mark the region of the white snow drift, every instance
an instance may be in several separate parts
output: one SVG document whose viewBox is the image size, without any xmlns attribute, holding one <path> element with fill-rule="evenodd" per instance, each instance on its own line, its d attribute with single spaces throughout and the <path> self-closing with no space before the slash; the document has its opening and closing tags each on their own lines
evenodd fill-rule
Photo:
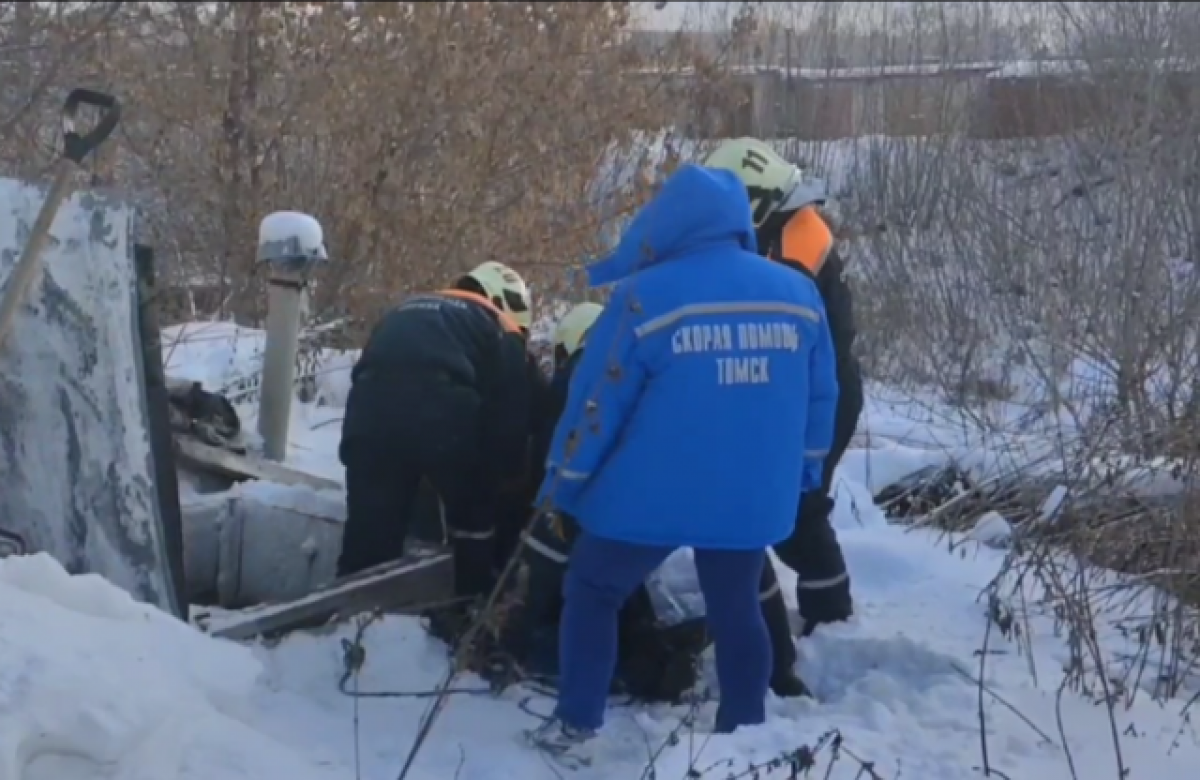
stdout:
<svg viewBox="0 0 1200 780">
<path fill-rule="evenodd" d="M 261 667 L 250 649 L 206 637 L 156 609 L 134 602 L 127 594 L 94 575 L 71 577 L 48 555 L 0 560 L 0 778 L 7 780 L 140 780 L 274 778 L 317 780 L 338 776 L 304 759 L 258 730 L 254 698 Z"/>
<path fill-rule="evenodd" d="M 7 780 L 231 780 L 355 778 L 356 747 L 365 780 L 394 778 L 428 701 L 413 699 L 362 700 L 355 719 L 354 703 L 339 693 L 340 640 L 351 632 L 294 636 L 276 647 L 250 649 L 213 639 L 143 606 L 94 576 L 70 577 L 47 556 L 0 561 L 0 778 Z M 992 766 L 1012 777 L 1069 778 L 1068 751 L 1081 778 L 1114 772 L 1114 748 L 1106 710 L 1069 693 L 1062 698 L 1060 734 L 1055 693 L 1065 652 L 1047 620 L 1030 606 L 1031 656 L 1018 644 L 992 634 L 980 672 L 987 617 L 977 596 L 999 567 L 1003 553 L 963 539 L 952 556 L 934 545 L 932 537 L 887 526 L 858 481 L 841 481 L 836 521 L 854 577 L 859 616 L 850 624 L 824 630 L 801 644 L 801 670 L 822 702 L 773 700 L 770 723 L 729 736 L 696 735 L 664 750 L 657 760 L 659 778 L 683 777 L 689 766 L 743 766 L 807 744 L 836 728 L 857 757 L 875 762 L 881 777 L 962 780 L 980 766 L 980 717 L 984 719 Z M 445 710 L 411 777 L 416 780 L 463 778 L 549 780 L 557 773 L 517 739 L 534 720 L 515 705 L 531 693 L 513 690 L 500 698 L 457 696 Z M 1114 714 L 1122 752 L 1135 777 L 1184 778 L 1193 773 L 1200 751 L 1181 719 L 1181 701 L 1161 708 L 1143 698 Z M 444 670 L 445 651 L 411 619 L 395 618 L 372 627 L 367 635 L 368 659 L 359 683 L 363 689 L 429 690 Z M 606 761 L 576 776 L 597 780 L 638 778 L 649 754 L 667 738 L 687 709 L 661 706 L 618 708 L 613 714 L 600 752 Z M 856 778 L 858 766 L 845 757 L 835 764 L 830 778 Z M 530 708 L 548 712 L 551 701 L 535 697 Z M 711 721 L 712 704 L 702 706 L 698 721 Z M 832 758 L 827 752 L 818 759 L 822 774 Z M 1121 639 L 1104 637 L 1115 652 Z M 971 678 L 986 680 L 983 693 Z"/>
</svg>

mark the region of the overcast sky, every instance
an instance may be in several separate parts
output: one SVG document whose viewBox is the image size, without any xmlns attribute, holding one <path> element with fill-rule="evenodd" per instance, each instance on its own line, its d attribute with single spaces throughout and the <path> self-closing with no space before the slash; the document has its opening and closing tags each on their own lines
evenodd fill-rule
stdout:
<svg viewBox="0 0 1200 780">
<path fill-rule="evenodd" d="M 746 2 L 717 1 L 713 2 L 670 2 L 661 10 L 655 10 L 655 2 L 635 2 L 635 24 L 642 29 L 667 30 L 676 30 L 683 26 L 690 30 L 701 29 L 726 29 L 730 21 Z M 785 17 L 795 19 L 809 17 L 820 4 L 815 2 L 778 3 L 774 2 L 761 8 L 763 12 L 775 11 Z M 907 3 L 891 3 L 890 6 L 901 6 Z"/>
<path fill-rule="evenodd" d="M 714 2 L 710 3 L 698 2 L 669 2 L 663 10 L 654 10 L 654 2 L 635 2 L 635 24 L 642 29 L 654 29 L 669 30 L 678 29 L 686 18 L 689 27 L 694 27 L 697 20 L 705 20 L 709 22 L 704 26 L 718 26 L 710 19 L 715 15 L 725 19 L 732 11 L 725 6 L 740 6 L 741 3 Z"/>
<path fill-rule="evenodd" d="M 634 2 L 634 23 L 642 29 L 675 30 L 685 23 L 688 29 L 704 28 L 711 29 L 725 28 L 729 21 L 746 2 L 670 2 L 661 10 L 654 10 L 655 2 Z M 919 4 L 904 2 L 861 2 L 846 5 L 839 15 L 844 22 L 870 25 L 873 17 L 877 25 L 890 13 L 904 12 Z M 763 13 L 773 12 L 794 24 L 802 25 L 822 8 L 822 3 L 810 0 L 806 2 L 775 2 L 759 4 Z M 1011 9 L 1025 4 L 1015 3 L 991 2 L 988 11 L 997 18 L 1003 18 L 1009 14 Z M 963 1 L 945 4 L 967 9 L 971 4 Z M 1068 1 L 1067 6 L 1077 5 Z"/>
</svg>

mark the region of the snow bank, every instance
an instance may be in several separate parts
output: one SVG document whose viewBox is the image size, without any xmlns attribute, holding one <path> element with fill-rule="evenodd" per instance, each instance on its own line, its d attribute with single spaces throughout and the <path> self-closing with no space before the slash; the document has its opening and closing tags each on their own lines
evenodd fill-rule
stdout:
<svg viewBox="0 0 1200 780">
<path fill-rule="evenodd" d="M 205 636 L 153 608 L 133 601 L 128 595 L 95 575 L 70 576 L 48 555 L 0 560 L 0 778 L 7 780 L 165 780 L 188 777 L 221 780 L 280 778 L 321 780 L 334 776 L 309 765 L 256 729 L 251 695 L 262 668 L 249 649 Z"/>
<path fill-rule="evenodd" d="M 997 434 L 934 399 L 898 398 L 886 388 L 872 387 L 855 445 L 838 470 L 834 519 L 850 570 L 857 614 L 848 624 L 825 628 L 800 643 L 800 671 L 821 702 L 771 700 L 769 723 L 728 736 L 688 735 L 660 755 L 656 776 L 681 778 L 692 768 L 716 767 L 704 777 L 721 777 L 839 731 L 854 754 L 875 763 L 879 776 L 958 780 L 980 772 L 980 716 L 984 717 L 991 766 L 1010 777 L 1069 778 L 1068 752 L 1079 778 L 1113 774 L 1115 739 L 1133 776 L 1186 777 L 1200 759 L 1195 741 L 1180 738 L 1182 702 L 1158 706 L 1143 695 L 1112 713 L 1075 693 L 1057 691 L 1070 656 L 1046 592 L 1030 584 L 998 587 L 1029 632 L 1004 638 L 990 625 L 984 592 L 1006 566 L 1005 520 L 992 516 L 970 535 L 947 538 L 888 526 L 871 493 L 923 466 L 954 462 L 983 477 L 1036 461 L 1053 464 L 1054 447 L 1046 436 Z M 252 767 L 260 778 L 317 776 L 314 767 L 349 779 L 361 760 L 363 778 L 394 777 L 429 701 L 417 698 L 350 700 L 335 687 L 342 670 L 340 641 L 353 637 L 354 627 L 343 626 L 328 634 L 295 634 L 276 646 L 253 649 L 267 672 L 256 685 L 257 665 L 239 648 L 206 641 L 184 630 L 143 663 L 169 665 L 160 675 L 185 688 L 190 710 L 229 735 L 223 750 L 236 770 L 197 769 L 206 779 L 242 778 L 241 767 Z M 499 696 L 452 697 L 416 764 L 413 780 L 451 777 L 544 780 L 562 775 L 520 741 L 520 731 L 537 723 L 515 705 L 530 692 L 516 689 Z M 389 616 L 366 632 L 367 661 L 358 682 L 363 690 L 428 691 L 445 673 L 446 651 L 412 619 Z M 216 389 L 261 370 L 262 333 L 225 324 L 191 324 L 176 329 L 165 339 L 170 374 L 185 373 Z M 684 707 L 615 707 L 610 713 L 596 767 L 579 774 L 589 780 L 620 780 L 644 775 L 647 751 L 657 749 L 678 726 Z M 336 391 L 321 388 L 328 405 L 295 404 L 289 462 L 340 478 L 336 455 L 341 410 Z M 1111 604 L 1097 599 L 1097 630 L 1113 679 L 1136 680 L 1135 661 L 1146 656 L 1128 635 L 1130 622 L 1153 611 L 1137 600 Z M 163 753 L 146 760 L 145 774 L 134 774 L 132 758 L 120 780 L 167 780 L 189 770 Z M 348 382 L 351 354 L 330 354 L 316 382 Z M 846 780 L 862 775 L 857 765 L 822 755 L 815 775 Z M 223 663 L 236 670 L 221 688 L 202 676 Z M 19 780 L 81 780 L 89 775 L 64 773 L 18 776 Z M 142 729 L 146 735 L 176 711 L 162 706 Z M 186 755 L 192 738 L 171 734 L 174 755 Z M 1092 582 L 1099 593 L 1120 578 L 1097 575 Z M 554 703 L 534 696 L 530 709 L 547 713 Z M 239 411 L 252 431 L 254 406 L 244 403 Z M 794 575 L 781 569 L 785 594 L 793 593 Z M 177 662 L 193 670 L 188 676 L 167 676 Z M 712 721 L 713 703 L 701 707 L 700 724 Z M 1130 685 L 1154 694 L 1154 680 Z M 457 684 L 467 688 L 480 682 L 464 674 Z M 191 665 L 186 659 L 211 651 L 215 655 Z M 154 632 L 140 626 L 149 647 Z"/>
<path fill-rule="evenodd" d="M 206 389 L 228 396 L 236 403 L 257 401 L 262 372 L 266 338 L 265 330 L 239 326 L 229 322 L 190 322 L 164 328 L 162 334 L 164 369 L 169 378 L 201 382 Z M 302 399 L 324 405 L 343 406 L 349 390 L 349 373 L 358 355 L 358 351 L 341 351 L 316 347 L 313 343 L 321 331 L 317 330 L 302 330 L 296 380 L 298 389 L 303 389 Z"/>
<path fill-rule="evenodd" d="M 1052 614 L 1028 600 L 1030 636 L 1005 639 L 992 629 L 984 662 L 978 654 L 989 634 L 987 608 L 977 597 L 1003 566 L 1004 553 L 976 543 L 958 544 L 954 556 L 939 548 L 934 535 L 888 526 L 853 467 L 842 470 L 834 519 L 851 570 L 858 615 L 848 624 L 824 628 L 800 643 L 800 671 L 820 697 L 820 702 L 770 699 L 768 723 L 729 735 L 706 734 L 716 706 L 711 702 L 701 705 L 695 735 L 686 731 L 657 757 L 655 776 L 681 779 L 692 769 L 714 768 L 702 777 L 718 779 L 817 741 L 835 728 L 855 755 L 874 763 L 879 777 L 959 780 L 979 773 L 981 712 L 985 720 L 992 768 L 1012 778 L 1072 778 L 1065 743 L 1079 777 L 1110 776 L 1116 763 L 1106 710 L 1071 692 L 1058 696 L 1065 643 L 1054 630 Z M 403 698 L 362 700 L 357 707 L 333 687 L 341 671 L 338 642 L 355 634 L 352 626 L 327 635 L 294 635 L 273 648 L 260 648 L 272 694 L 262 697 L 263 722 L 278 739 L 343 767 L 346 778 L 352 776 L 354 720 L 357 712 L 363 778 L 394 777 L 429 701 Z M 531 692 L 513 689 L 500 697 L 455 695 L 449 702 L 415 766 L 414 778 L 447 778 L 548 780 L 567 776 L 521 743 L 520 731 L 538 722 L 515 706 Z M 367 660 L 358 683 L 363 691 L 421 691 L 434 687 L 446 668 L 446 649 L 424 633 L 415 619 L 389 617 L 366 631 Z M 1123 756 L 1134 777 L 1186 777 L 1200 756 L 1192 739 L 1179 739 L 1180 701 L 1161 708 L 1143 697 L 1113 714 Z M 648 754 L 664 744 L 689 710 L 685 707 L 611 707 L 593 768 L 569 775 L 592 780 L 622 780 L 644 776 Z M 850 759 L 833 764 L 825 752 L 818 757 L 814 776 L 845 780 L 864 776 Z M 553 701 L 533 695 L 526 708 L 539 714 L 551 711 Z M 1124 640 L 1114 631 L 1104 631 L 1104 644 L 1117 651 Z M 764 779 L 789 777 L 787 768 L 756 773 Z M 795 583 L 787 570 L 780 572 L 789 598 Z M 464 674 L 456 684 L 468 688 L 481 682 Z M 982 693 L 971 677 L 983 677 L 988 689 Z"/>
<path fill-rule="evenodd" d="M 165 372 L 169 378 L 200 382 L 209 390 L 231 396 L 235 403 L 256 401 L 266 341 L 266 331 L 219 321 L 195 321 L 163 328 L 162 337 Z M 306 401 L 337 407 L 344 406 L 350 385 L 350 372 L 359 355 L 359 350 L 341 351 L 310 346 L 320 334 L 320 329 L 307 329 L 301 332 L 301 353 L 298 357 L 297 386 L 308 384 Z M 531 330 L 531 341 L 535 342 L 549 341 L 555 324 L 570 308 L 570 304 L 559 301 L 548 301 L 540 305 L 548 314 L 536 320 Z"/>
</svg>

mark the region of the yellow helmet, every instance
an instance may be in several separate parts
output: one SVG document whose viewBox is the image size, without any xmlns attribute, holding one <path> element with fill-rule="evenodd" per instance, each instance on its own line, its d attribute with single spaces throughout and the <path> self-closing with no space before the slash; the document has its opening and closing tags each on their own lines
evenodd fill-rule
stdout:
<svg viewBox="0 0 1200 780">
<path fill-rule="evenodd" d="M 575 306 L 564 315 L 557 325 L 553 334 L 553 345 L 562 347 L 568 356 L 574 354 L 582 345 L 588 331 L 603 311 L 604 307 L 599 304 L 588 302 L 584 302 Z"/>
<path fill-rule="evenodd" d="M 753 138 L 739 138 L 722 142 L 704 161 L 704 166 L 733 172 L 746 185 L 751 203 L 755 226 L 760 227 L 773 213 L 794 211 L 809 205 L 824 203 L 827 198 L 827 186 L 824 180 L 806 175 L 799 167 L 786 161 L 765 142 Z"/>
<path fill-rule="evenodd" d="M 518 325 L 528 331 L 532 324 L 531 299 L 527 285 L 518 273 L 504 264 L 492 260 L 481 264 L 467 274 L 467 277 L 475 281 L 484 291 L 486 295 L 497 307 L 511 316 Z"/>
</svg>

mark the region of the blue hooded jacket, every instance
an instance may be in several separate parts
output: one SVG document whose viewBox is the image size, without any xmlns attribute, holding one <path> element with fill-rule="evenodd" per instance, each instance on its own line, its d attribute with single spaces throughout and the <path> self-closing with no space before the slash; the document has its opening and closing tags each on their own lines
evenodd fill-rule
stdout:
<svg viewBox="0 0 1200 780">
<path fill-rule="evenodd" d="M 744 185 L 729 172 L 685 164 L 632 221 L 614 255 L 587 268 L 591 287 L 617 282 L 605 311 L 591 328 L 552 442 L 539 501 L 573 515 L 584 529 L 601 537 L 638 544 L 726 549 L 756 549 L 776 543 L 792 534 L 802 492 L 820 488 L 823 461 L 831 444 L 837 395 L 835 357 L 820 293 L 810 278 L 757 255 L 749 200 Z"/>
</svg>

